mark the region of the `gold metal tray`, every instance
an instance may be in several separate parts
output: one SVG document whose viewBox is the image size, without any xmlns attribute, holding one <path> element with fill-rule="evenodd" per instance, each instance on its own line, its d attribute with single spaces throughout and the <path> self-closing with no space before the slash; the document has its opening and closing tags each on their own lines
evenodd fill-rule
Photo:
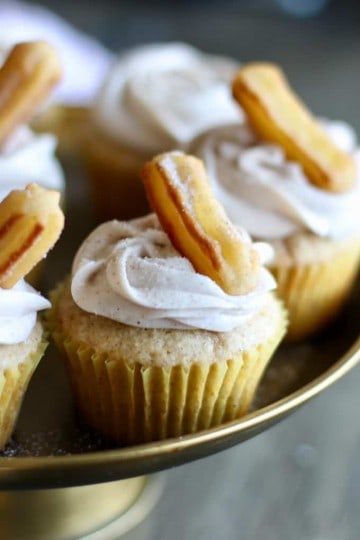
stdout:
<svg viewBox="0 0 360 540">
<path fill-rule="evenodd" d="M 77 417 L 63 368 L 54 348 L 50 346 L 31 382 L 13 439 L 0 456 L 0 489 L 31 489 L 76 486 L 131 478 L 176 466 L 226 449 L 256 435 L 281 420 L 338 380 L 353 368 L 360 360 L 359 315 L 360 307 L 360 294 L 356 291 L 341 316 L 327 332 L 310 342 L 294 346 L 282 346 L 271 363 L 260 386 L 253 409 L 249 414 L 241 419 L 191 435 L 143 445 L 123 448 L 115 448 L 82 425 Z M 69 265 L 74 252 L 80 241 L 93 226 L 89 210 L 90 205 L 84 182 L 78 170 L 68 176 L 78 180 L 70 183 L 67 204 L 68 217 L 66 230 L 60 244 L 50 256 L 43 288 L 48 289 L 69 270 Z"/>
</svg>

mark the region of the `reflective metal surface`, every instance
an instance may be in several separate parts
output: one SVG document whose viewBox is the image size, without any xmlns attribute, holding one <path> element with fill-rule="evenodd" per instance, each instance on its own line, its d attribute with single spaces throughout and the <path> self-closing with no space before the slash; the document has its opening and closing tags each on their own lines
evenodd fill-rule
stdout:
<svg viewBox="0 0 360 540">
<path fill-rule="evenodd" d="M 24 539 L 29 540 L 67 540 L 73 538 L 91 540 L 112 540 L 123 535 L 140 523 L 153 508 L 158 501 L 163 490 L 164 482 L 162 476 L 155 475 L 151 478 L 140 477 L 92 486 L 76 487 L 72 488 L 0 492 L 0 529 L 2 538 L 16 540 Z"/>
</svg>

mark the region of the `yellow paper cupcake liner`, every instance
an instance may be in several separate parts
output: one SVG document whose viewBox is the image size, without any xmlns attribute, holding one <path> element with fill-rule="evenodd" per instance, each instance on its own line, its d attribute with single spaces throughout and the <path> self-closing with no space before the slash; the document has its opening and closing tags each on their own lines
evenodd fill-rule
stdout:
<svg viewBox="0 0 360 540">
<path fill-rule="evenodd" d="M 310 264 L 286 267 L 276 266 L 270 268 L 277 282 L 277 294 L 283 301 L 288 310 L 289 316 L 289 326 L 286 341 L 296 341 L 304 339 L 319 331 L 332 321 L 339 312 L 348 297 L 357 275 L 360 255 L 360 241 L 348 245 L 347 248 L 339 249 L 337 253 L 328 260 Z"/>
<path fill-rule="evenodd" d="M 56 299 L 61 289 L 52 298 L 54 308 L 49 313 L 49 325 L 52 330 L 54 339 L 62 352 L 78 407 L 87 423 L 106 436 L 121 443 L 131 444 L 180 436 L 212 427 L 239 417 L 248 410 L 267 364 L 285 332 L 286 318 L 282 313 L 278 326 L 267 340 L 246 352 L 240 352 L 237 356 L 226 361 L 209 363 L 196 360 L 188 366 L 177 365 L 164 367 L 154 366 L 144 366 L 135 361 L 131 363 L 122 358 L 114 351 L 113 355 L 100 353 L 59 330 L 55 319 Z"/>
<path fill-rule="evenodd" d="M 35 351 L 30 352 L 27 358 L 16 366 L 9 368 L 0 371 L 0 449 L 4 448 L 14 429 L 24 396 L 31 378 L 39 362 L 42 357 L 47 346 L 47 341 L 43 338 Z"/>
</svg>

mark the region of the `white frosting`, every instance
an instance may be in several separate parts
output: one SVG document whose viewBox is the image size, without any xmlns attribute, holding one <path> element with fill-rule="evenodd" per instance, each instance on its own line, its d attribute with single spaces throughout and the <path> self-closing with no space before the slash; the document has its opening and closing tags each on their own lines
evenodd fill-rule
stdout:
<svg viewBox="0 0 360 540">
<path fill-rule="evenodd" d="M 55 156 L 56 140 L 52 135 L 36 135 L 26 126 L 21 126 L 0 149 L 0 201 L 11 191 L 15 189 L 22 189 L 27 185 L 34 182 L 49 189 L 55 189 L 61 191 L 64 189 L 64 179 L 62 170 Z"/>
<path fill-rule="evenodd" d="M 74 28 L 57 15 L 46 9 L 37 5 L 13 1 L 1 1 L 0 6 L 0 63 L 1 61 L 1 49 L 7 50 L 17 42 L 32 40 L 46 40 L 56 48 L 60 56 L 64 72 L 62 80 L 53 92 L 52 99 L 56 102 L 72 105 L 85 105 L 91 102 L 96 94 L 108 68 L 113 58 L 112 54 L 97 41 Z"/>
<path fill-rule="evenodd" d="M 36 323 L 37 311 L 49 308 L 51 304 L 29 285 L 25 281 L 21 280 L 12 289 L 4 289 L 0 288 L 0 345 L 5 345 L 18 344 L 23 342 L 28 338 Z"/>
<path fill-rule="evenodd" d="M 189 261 L 178 253 L 171 244 L 167 236 L 161 228 L 155 215 L 151 214 L 142 218 L 126 222 L 111 221 L 100 226 L 87 238 L 77 253 L 73 265 L 71 290 L 74 301 L 81 309 L 128 325 L 149 328 L 162 328 L 183 329 L 196 328 L 214 331 L 229 331 L 244 323 L 261 310 L 268 298 L 267 292 L 275 288 L 275 280 L 264 267 L 260 268 L 257 286 L 251 293 L 239 296 L 228 295 L 210 278 L 196 272 Z M 268 245 L 259 243 L 253 245 L 258 252 L 262 263 L 266 263 L 272 251 Z M 241 233 L 245 242 L 252 242 L 243 230 Z"/>
<path fill-rule="evenodd" d="M 212 126 L 241 121 L 242 113 L 238 105 L 233 102 L 230 91 L 230 81 L 239 65 L 233 61 L 222 57 L 207 56 L 189 45 L 176 43 L 140 47 L 122 55 L 112 67 L 98 96 L 93 113 L 95 121 L 101 129 L 120 143 L 140 151 L 152 153 L 179 148 L 185 148 L 188 142 L 199 133 Z"/>
<path fill-rule="evenodd" d="M 208 131 L 192 144 L 190 151 L 200 157 L 204 162 L 216 195 L 224 206 L 230 219 L 245 228 L 252 236 L 268 240 L 285 238 L 301 230 L 308 230 L 321 237 L 342 238 L 360 230 L 360 152 L 356 145 L 356 136 L 351 127 L 342 122 L 332 122 L 323 120 L 323 126 L 335 143 L 344 150 L 353 154 L 358 164 L 358 178 L 353 188 L 345 193 L 330 193 L 311 184 L 308 180 L 299 164 L 287 160 L 281 147 L 276 145 L 259 142 L 246 124 L 225 126 Z"/>
</svg>

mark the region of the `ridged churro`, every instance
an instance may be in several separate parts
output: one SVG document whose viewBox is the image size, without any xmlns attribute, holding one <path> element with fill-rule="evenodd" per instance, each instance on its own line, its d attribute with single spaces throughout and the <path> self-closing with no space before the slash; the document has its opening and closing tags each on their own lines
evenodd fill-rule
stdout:
<svg viewBox="0 0 360 540">
<path fill-rule="evenodd" d="M 55 84 L 59 81 L 62 71 L 58 55 L 54 48 L 46 42 L 42 41 L 19 43 L 13 47 L 0 70 L 0 145 L 6 140 L 19 125 L 28 122 L 36 112 L 39 106 L 47 97 Z"/>
<path fill-rule="evenodd" d="M 249 122 L 258 136 L 268 141 L 276 143 L 282 146 L 288 158 L 301 164 L 310 182 L 319 187 L 332 192 L 343 192 L 351 188 L 356 179 L 356 165 L 354 159 L 336 146 L 322 129 L 316 119 L 290 88 L 281 69 L 275 65 L 266 63 L 251 63 L 241 68 L 233 81 L 233 95 L 247 114 Z"/>
<path fill-rule="evenodd" d="M 59 205 L 60 196 L 59 192 L 45 189 L 35 184 L 30 184 L 26 189 L 12 191 L 0 204 L 0 288 L 11 288 L 22 278 L 42 259 L 55 243 L 59 237 L 64 225 L 64 217 Z"/>
<path fill-rule="evenodd" d="M 190 260 L 196 271 L 210 277 L 229 294 L 244 294 L 250 291 L 256 286 L 259 266 L 258 254 L 249 243 L 244 242 L 236 228 L 232 225 L 212 191 L 202 162 L 197 158 L 177 152 L 169 152 L 158 156 L 146 163 L 142 171 L 142 177 L 150 203 L 157 214 L 161 224 L 176 249 Z"/>
</svg>

